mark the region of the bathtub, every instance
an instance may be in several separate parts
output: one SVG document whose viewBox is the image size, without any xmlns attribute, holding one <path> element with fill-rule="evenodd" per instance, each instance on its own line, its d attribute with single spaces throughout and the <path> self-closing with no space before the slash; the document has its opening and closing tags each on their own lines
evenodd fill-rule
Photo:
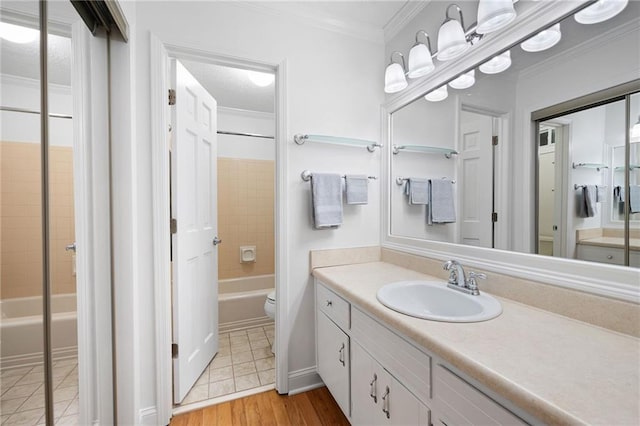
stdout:
<svg viewBox="0 0 640 426">
<path fill-rule="evenodd" d="M 8 367 L 34 365 L 43 362 L 43 334 L 42 297 L 30 297 L 0 300 L 0 370 Z M 63 359 L 77 356 L 77 327 L 76 294 L 60 294 L 52 296 L 52 346 L 54 359 Z"/>
<path fill-rule="evenodd" d="M 275 279 L 274 275 L 262 275 L 258 276 L 219 280 L 218 302 L 219 310 L 219 331 L 222 333 L 234 330 L 263 326 L 274 322 L 264 314 L 264 305 L 267 295 L 274 290 L 275 284 Z"/>
</svg>

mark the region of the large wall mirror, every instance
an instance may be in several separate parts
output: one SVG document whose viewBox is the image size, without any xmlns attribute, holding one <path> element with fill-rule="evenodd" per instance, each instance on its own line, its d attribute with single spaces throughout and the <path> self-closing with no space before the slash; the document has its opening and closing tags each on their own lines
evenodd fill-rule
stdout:
<svg viewBox="0 0 640 426">
<path fill-rule="evenodd" d="M 433 248 L 444 247 L 450 252 L 456 252 L 456 246 L 438 245 L 445 243 L 620 265 L 640 266 L 640 137 L 631 134 L 640 113 L 640 48 L 640 2 L 630 1 L 622 13 L 606 21 L 589 25 L 579 24 L 572 14 L 559 21 L 550 21 L 525 38 L 478 63 L 469 63 L 462 74 L 436 82 L 427 93 L 416 94 L 411 102 L 389 108 L 388 135 L 388 231 L 386 241 Z M 521 44 L 537 35 L 557 40 L 549 47 Z M 554 107 L 547 117 L 533 114 Z M 604 89 L 619 87 L 613 93 Z"/>
</svg>

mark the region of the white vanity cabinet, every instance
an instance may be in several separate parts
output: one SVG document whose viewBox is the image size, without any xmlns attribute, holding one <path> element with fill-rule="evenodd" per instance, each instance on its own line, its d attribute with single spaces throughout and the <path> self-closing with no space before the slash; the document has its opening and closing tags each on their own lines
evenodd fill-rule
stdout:
<svg viewBox="0 0 640 426">
<path fill-rule="evenodd" d="M 351 382 L 352 405 L 351 422 L 355 425 L 409 425 L 430 426 L 430 410 L 375 360 L 358 343 L 353 342 L 351 348 L 352 361 Z"/>
</svg>

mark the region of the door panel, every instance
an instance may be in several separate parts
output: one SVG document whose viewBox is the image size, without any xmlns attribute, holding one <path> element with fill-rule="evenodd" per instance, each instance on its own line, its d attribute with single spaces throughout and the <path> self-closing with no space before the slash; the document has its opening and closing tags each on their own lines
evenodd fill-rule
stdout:
<svg viewBox="0 0 640 426">
<path fill-rule="evenodd" d="M 213 241 L 217 232 L 216 178 L 217 174 L 217 151 L 216 140 L 217 132 L 216 101 L 179 62 L 174 60 L 172 64 L 172 82 L 176 92 L 176 104 L 172 108 L 172 119 L 174 132 L 172 151 L 172 213 L 177 225 L 177 230 L 172 239 L 173 251 L 173 340 L 178 346 L 178 355 L 174 362 L 174 402 L 181 402 L 218 350 L 218 325 L 217 284 L 218 254 Z"/>
</svg>

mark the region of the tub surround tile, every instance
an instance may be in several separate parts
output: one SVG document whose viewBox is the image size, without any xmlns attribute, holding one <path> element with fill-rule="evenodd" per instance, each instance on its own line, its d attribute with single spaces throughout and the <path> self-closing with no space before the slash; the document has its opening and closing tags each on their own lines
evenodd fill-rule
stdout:
<svg viewBox="0 0 640 426">
<path fill-rule="evenodd" d="M 636 337 L 640 337 L 640 305 L 629 302 L 611 299 L 583 292 L 487 271 L 476 268 L 472 268 L 478 272 L 483 272 L 487 274 L 487 279 L 478 281 L 480 290 L 544 310 Z M 388 249 L 382 249 L 382 261 L 446 280 L 449 272 L 442 270 L 442 261 L 432 259 Z"/>
<path fill-rule="evenodd" d="M 383 285 L 397 280 L 432 279 L 436 277 L 384 262 L 315 269 L 313 274 L 335 291 L 385 324 L 446 361 L 490 390 L 504 397 L 543 422 L 549 424 L 640 424 L 638 405 L 640 398 L 640 372 L 637 365 L 640 354 L 640 339 L 608 330 L 500 297 L 503 308 L 502 315 L 489 321 L 465 324 L 428 321 L 406 316 L 386 308 L 377 301 L 376 292 Z"/>
<path fill-rule="evenodd" d="M 348 248 L 338 249 L 316 250 L 310 251 L 310 269 L 312 270 L 316 268 L 352 264 L 375 262 L 379 261 L 381 257 L 381 248 L 378 246 L 372 246 L 368 247 Z"/>
</svg>

